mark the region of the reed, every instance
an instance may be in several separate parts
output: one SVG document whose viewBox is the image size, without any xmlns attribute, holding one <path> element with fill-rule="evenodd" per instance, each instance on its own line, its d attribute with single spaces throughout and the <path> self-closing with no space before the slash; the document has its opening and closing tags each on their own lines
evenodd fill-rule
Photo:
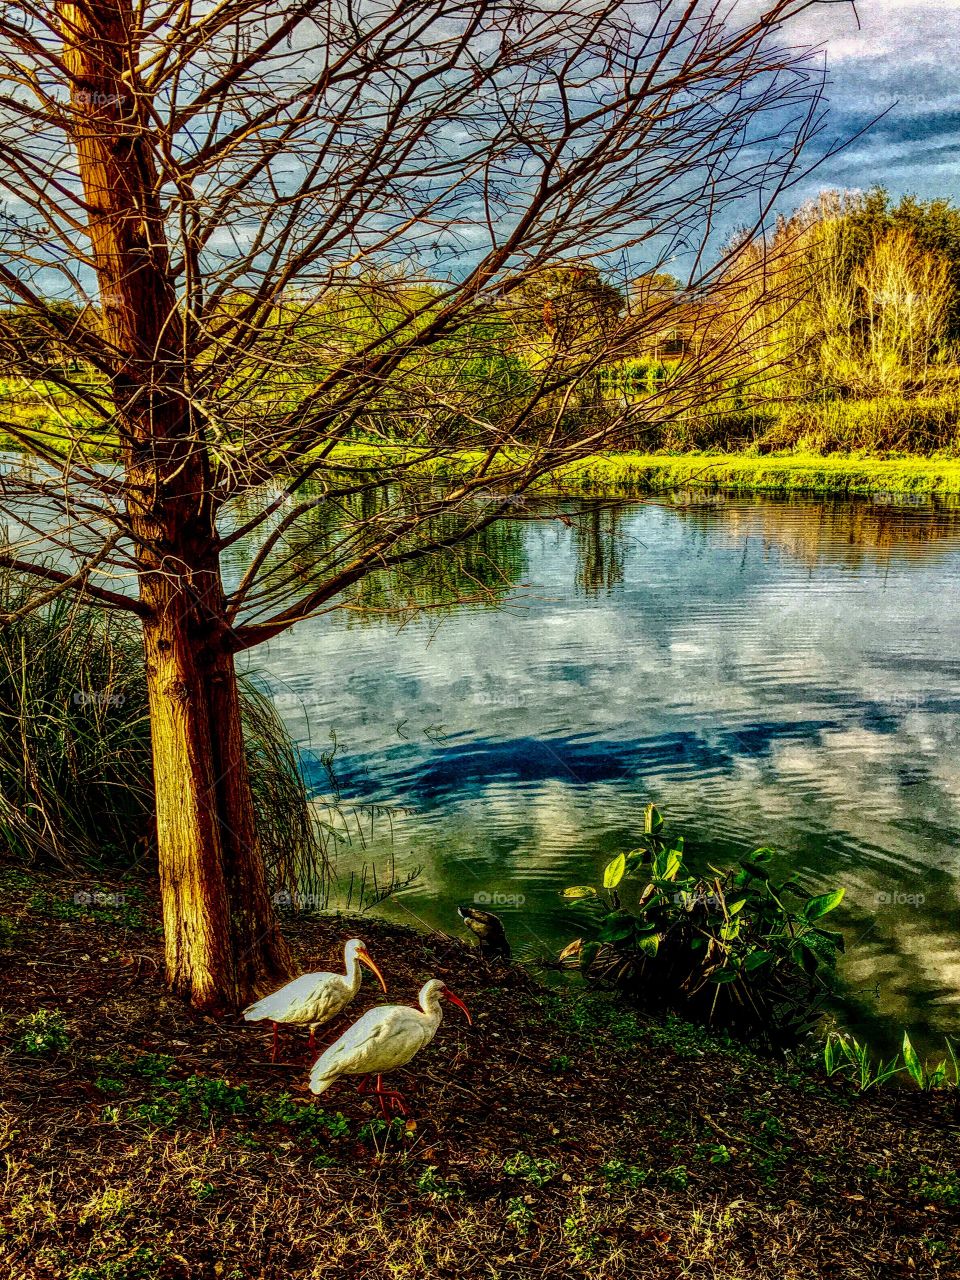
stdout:
<svg viewBox="0 0 960 1280">
<path fill-rule="evenodd" d="M 67 869 L 125 867 L 153 858 L 153 795 L 151 744 L 141 641 L 136 623 L 122 615 L 108 615 L 88 604 L 60 597 L 39 611 L 23 614 L 0 629 L 0 849 L 24 862 L 55 864 Z M 324 852 L 306 790 L 299 755 L 270 699 L 249 675 L 242 680 L 244 731 L 254 790 L 259 835 L 274 884 L 293 884 L 308 866 L 314 875 L 326 867 Z M 11 574 L 0 572 L 0 608 L 9 616 L 27 601 L 28 586 Z"/>
</svg>

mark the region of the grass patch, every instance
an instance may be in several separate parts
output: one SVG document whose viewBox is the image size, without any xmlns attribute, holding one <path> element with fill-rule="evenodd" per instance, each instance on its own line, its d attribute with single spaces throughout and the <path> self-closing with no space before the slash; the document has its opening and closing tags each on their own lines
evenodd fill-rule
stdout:
<svg viewBox="0 0 960 1280">
<path fill-rule="evenodd" d="M 687 452 L 678 454 L 630 452 L 600 454 L 556 470 L 537 484 L 533 493 L 591 497 L 633 497 L 684 490 L 705 492 L 758 492 L 782 495 L 807 493 L 840 497 L 869 496 L 890 505 L 960 495 L 960 459 L 919 457 L 881 458 L 818 454 L 798 451 L 781 454 Z M 452 451 L 441 457 L 429 457 L 425 451 L 348 443 L 335 449 L 333 460 L 349 467 L 389 467 L 400 461 L 424 459 L 413 471 L 444 480 L 476 468 L 486 455 L 468 450 Z M 525 455 L 514 449 L 489 469 L 491 485 L 495 487 L 497 473 Z"/>
</svg>

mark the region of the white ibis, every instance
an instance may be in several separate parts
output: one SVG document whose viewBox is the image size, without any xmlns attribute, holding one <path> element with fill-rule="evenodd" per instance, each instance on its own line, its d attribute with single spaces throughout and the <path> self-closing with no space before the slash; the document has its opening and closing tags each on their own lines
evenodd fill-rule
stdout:
<svg viewBox="0 0 960 1280">
<path fill-rule="evenodd" d="M 440 979 L 431 979 L 419 991 L 419 1009 L 404 1005 L 378 1006 L 365 1013 L 319 1056 L 311 1071 L 309 1086 L 313 1094 L 320 1095 L 344 1075 L 377 1075 L 375 1090 L 384 1117 L 388 1115 L 387 1098 L 404 1114 L 408 1113 L 397 1090 L 383 1090 L 382 1074 L 405 1065 L 434 1038 L 442 1019 L 441 1002 L 448 1000 L 462 1010 L 471 1026 L 472 1020 L 466 1005 Z M 368 1091 L 365 1080 L 360 1086 L 360 1092 Z"/>
<path fill-rule="evenodd" d="M 273 1042 L 271 1060 L 276 1062 L 279 1024 L 308 1025 L 310 1033 L 309 1048 L 315 1048 L 315 1029 L 338 1016 L 353 999 L 360 988 L 362 976 L 360 966 L 365 965 L 374 972 L 386 994 L 387 985 L 381 972 L 361 940 L 355 937 L 346 943 L 344 949 L 345 973 L 315 972 L 302 975 L 245 1009 L 243 1016 L 246 1021 L 270 1020 L 273 1026 Z"/>
</svg>

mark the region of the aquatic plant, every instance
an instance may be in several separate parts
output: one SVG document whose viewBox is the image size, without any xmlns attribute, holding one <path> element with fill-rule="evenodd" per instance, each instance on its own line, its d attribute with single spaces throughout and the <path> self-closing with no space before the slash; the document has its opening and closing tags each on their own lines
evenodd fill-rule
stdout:
<svg viewBox="0 0 960 1280">
<path fill-rule="evenodd" d="M 685 1016 L 780 1049 L 794 1045 L 813 1027 L 832 988 L 836 959 L 843 946 L 842 934 L 824 928 L 821 921 L 842 902 L 843 888 L 809 898 L 795 881 L 776 882 L 770 872 L 773 850 L 761 847 L 730 869 L 709 868 L 709 874 L 697 874 L 686 868 L 683 836 L 666 836 L 662 817 L 653 804 L 645 810 L 644 831 L 637 848 L 617 855 L 605 867 L 601 888 L 585 885 L 570 887 L 564 893 L 592 935 L 573 944 L 565 952 L 591 983 L 616 987 L 647 1007 L 677 1009 Z"/>
</svg>

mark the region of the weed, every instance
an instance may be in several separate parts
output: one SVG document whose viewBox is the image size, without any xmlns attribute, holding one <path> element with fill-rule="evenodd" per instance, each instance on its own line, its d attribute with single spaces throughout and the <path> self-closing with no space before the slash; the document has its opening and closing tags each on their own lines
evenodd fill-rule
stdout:
<svg viewBox="0 0 960 1280">
<path fill-rule="evenodd" d="M 620 1159 L 614 1158 L 601 1165 L 599 1169 L 600 1175 L 608 1185 L 615 1186 L 619 1185 L 635 1188 L 641 1187 L 651 1180 L 654 1175 L 652 1170 L 643 1168 L 627 1163 Z"/>
<path fill-rule="evenodd" d="M 126 1247 L 119 1256 L 108 1258 L 98 1258 L 94 1264 L 85 1264 L 72 1268 L 67 1274 L 67 1280 L 153 1280 L 161 1271 L 165 1259 L 154 1250 L 146 1245 L 130 1249 Z"/>
<path fill-rule="evenodd" d="M 69 1035 L 65 1019 L 62 1013 L 56 1010 L 41 1009 L 16 1021 L 13 1043 L 15 1048 L 29 1055 L 47 1055 L 65 1051 L 69 1046 Z"/>
<path fill-rule="evenodd" d="M 431 1200 L 443 1201 L 462 1196 L 464 1190 L 440 1176 L 435 1165 L 427 1165 L 416 1181 L 416 1185 L 421 1194 L 428 1196 Z"/>
<path fill-rule="evenodd" d="M 597 1219 L 587 1206 L 585 1193 L 581 1190 L 578 1195 L 578 1203 L 576 1209 L 565 1217 L 563 1224 L 563 1233 L 569 1253 L 575 1262 L 582 1263 L 588 1262 L 596 1256 L 599 1237 L 592 1229 L 592 1225 Z"/>
<path fill-rule="evenodd" d="M 113 1077 L 98 1075 L 94 1082 L 95 1087 L 105 1094 L 117 1094 L 125 1092 L 126 1086 L 123 1081 Z"/>
<path fill-rule="evenodd" d="M 919 1174 L 911 1178 L 908 1185 L 912 1193 L 927 1202 L 953 1207 L 960 1207 L 960 1172 L 953 1170 L 938 1171 L 922 1165 Z"/>
<path fill-rule="evenodd" d="M 725 1165 L 731 1162 L 733 1155 L 727 1146 L 723 1144 L 699 1144 L 696 1149 L 697 1157 L 715 1165 Z"/>
<path fill-rule="evenodd" d="M 520 1236 L 526 1236 L 532 1227 L 534 1220 L 534 1213 L 523 1197 L 510 1197 L 507 1202 L 507 1211 L 505 1217 L 505 1223 Z"/>
<path fill-rule="evenodd" d="M 518 1177 L 538 1188 L 545 1186 L 558 1172 L 558 1165 L 550 1159 L 536 1159 L 522 1152 L 518 1152 L 504 1160 L 502 1165 L 504 1172 L 511 1176 Z"/>
<path fill-rule="evenodd" d="M 689 1179 L 688 1169 L 683 1164 L 672 1166 L 661 1173 L 658 1178 L 662 1184 L 675 1190 L 682 1190 L 686 1189 Z"/>
</svg>

